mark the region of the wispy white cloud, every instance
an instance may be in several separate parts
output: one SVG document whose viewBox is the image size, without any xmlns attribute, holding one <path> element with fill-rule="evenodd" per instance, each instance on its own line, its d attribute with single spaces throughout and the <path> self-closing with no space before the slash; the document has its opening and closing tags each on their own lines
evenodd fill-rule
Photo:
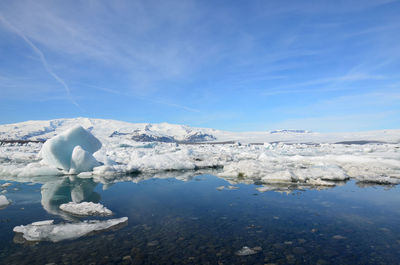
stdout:
<svg viewBox="0 0 400 265">
<path fill-rule="evenodd" d="M 89 87 L 98 90 L 124 97 L 133 98 L 143 101 L 171 107 L 195 113 L 200 113 L 201 111 L 197 109 L 193 108 L 183 105 L 170 102 L 163 100 L 159 100 L 155 98 L 151 98 L 135 94 L 134 95 L 132 91 L 128 92 L 123 92 L 119 90 L 111 89 L 106 87 L 102 87 L 94 85 L 87 84 L 81 83 L 76 83 L 80 86 Z"/>
<path fill-rule="evenodd" d="M 42 51 L 25 36 L 25 34 L 11 24 L 0 14 L 0 21 L 4 24 L 15 33 L 21 37 L 32 49 L 39 57 L 40 60 L 43 66 L 48 73 L 59 83 L 63 86 L 67 94 L 68 99 L 76 106 L 79 107 L 78 103 L 74 100 L 71 94 L 70 88 L 69 87 L 64 80 L 57 75 L 52 69 L 48 63 Z"/>
<path fill-rule="evenodd" d="M 350 90 L 359 89 L 356 87 L 350 88 L 347 86 L 343 86 L 344 83 L 351 82 L 373 80 L 382 80 L 386 78 L 385 76 L 381 75 L 371 75 L 362 73 L 352 74 L 349 73 L 341 76 L 332 77 L 310 80 L 304 82 L 294 83 L 289 85 L 277 87 L 270 88 L 262 92 L 262 95 L 267 96 L 283 94 L 300 93 L 306 93 L 325 92 L 346 90 Z"/>
<path fill-rule="evenodd" d="M 324 109 L 317 104 L 326 104 L 331 112 L 323 115 L 341 114 L 335 107 L 347 104 L 343 96 L 375 92 L 388 92 L 390 84 L 399 84 L 400 39 L 398 17 L 391 5 L 398 7 L 397 2 L 386 0 L 331 1 L 327 0 L 297 1 L 261 1 L 249 3 L 210 3 L 206 1 L 78 1 L 56 2 L 49 0 L 27 1 L 0 2 L 3 18 L 0 22 L 0 35 L 7 36 L 4 30 L 6 20 L 18 30 L 10 30 L 22 38 L 36 56 L 35 60 L 27 59 L 23 48 L 12 38 L 6 39 L 5 45 L 20 55 L 4 53 L 0 55 L 0 74 L 35 77 L 35 81 L 25 83 L 26 90 L 43 85 L 42 92 L 50 98 L 56 96 L 48 90 L 48 80 L 41 79 L 33 64 L 38 58 L 48 74 L 55 80 L 71 95 L 70 87 L 75 98 L 82 104 L 90 104 L 101 99 L 118 102 L 127 97 L 139 105 L 154 106 L 153 113 L 170 110 L 176 118 L 181 110 L 185 119 L 201 117 L 201 121 L 218 124 L 217 120 L 235 122 L 229 118 L 232 113 L 243 121 L 239 123 L 251 126 L 259 112 L 266 113 L 279 104 L 282 109 L 291 109 L 276 114 L 283 119 L 289 119 L 294 112 L 314 117 L 312 111 Z M 23 91 L 24 83 L 16 81 L 0 84 L 1 88 L 14 86 Z M 129 105 L 119 107 L 132 112 L 124 115 L 147 115 Z M 22 67 L 16 63 L 16 58 L 20 58 L 30 65 Z M 0 91 L 8 97 L 13 91 Z M 230 113 L 225 116 L 214 113 Z M 351 112 L 362 111 L 360 107 Z M 168 118 L 169 114 L 161 113 Z"/>
</svg>

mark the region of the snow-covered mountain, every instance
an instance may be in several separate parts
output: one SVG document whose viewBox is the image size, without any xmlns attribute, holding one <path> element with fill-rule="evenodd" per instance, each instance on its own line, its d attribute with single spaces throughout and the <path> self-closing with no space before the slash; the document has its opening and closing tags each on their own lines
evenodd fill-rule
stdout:
<svg viewBox="0 0 400 265">
<path fill-rule="evenodd" d="M 181 125 L 176 125 L 165 123 L 156 124 L 140 123 L 133 123 L 111 120 L 83 118 L 75 118 L 71 119 L 58 119 L 46 121 L 29 121 L 12 124 L 0 125 L 0 140 L 39 140 L 44 141 L 76 125 L 80 125 L 101 139 L 112 138 L 118 138 L 129 139 L 141 142 L 199 142 L 217 140 L 214 135 L 218 131 L 211 129 L 192 128 L 192 127 Z"/>
<path fill-rule="evenodd" d="M 188 143 L 211 142 L 225 142 L 230 141 L 246 143 L 282 142 L 289 143 L 333 143 L 337 142 L 358 143 L 379 142 L 400 143 L 400 130 L 389 130 L 349 133 L 322 133 L 312 132 L 305 130 L 283 130 L 252 132 L 231 132 L 205 128 L 197 128 L 183 125 L 179 125 L 164 123 L 157 124 L 141 123 L 131 123 L 113 120 L 82 118 L 73 118 L 71 119 L 58 119 L 46 121 L 29 121 L 12 124 L 0 125 L 0 140 L 37 140 L 44 141 L 76 125 L 80 125 L 91 132 L 97 137 L 103 141 L 132 140 L 139 142 L 165 142 Z"/>
</svg>

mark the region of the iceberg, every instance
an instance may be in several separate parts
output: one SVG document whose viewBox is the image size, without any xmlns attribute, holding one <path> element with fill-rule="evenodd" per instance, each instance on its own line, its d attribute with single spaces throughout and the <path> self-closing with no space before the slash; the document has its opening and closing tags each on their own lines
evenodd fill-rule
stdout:
<svg viewBox="0 0 400 265">
<path fill-rule="evenodd" d="M 82 147 L 78 145 L 73 150 L 71 158 L 71 162 L 70 173 L 74 173 L 72 174 L 83 172 L 92 171 L 94 167 L 99 166 L 100 166 L 100 163 L 94 158 L 92 154 L 83 149 Z"/>
<path fill-rule="evenodd" d="M 94 232 L 98 232 L 111 229 L 123 224 L 127 222 L 128 217 L 123 217 L 115 219 L 104 220 L 106 221 L 94 220 L 86 221 L 75 223 L 69 223 L 53 224 L 54 220 L 48 220 L 36 222 L 27 225 L 23 225 L 14 227 L 13 231 L 21 234 L 24 239 L 28 241 L 45 241 L 58 242 L 64 240 L 69 240 L 78 238 L 89 234 Z"/>
<path fill-rule="evenodd" d="M 72 168 L 72 173 L 78 173 L 84 171 L 90 171 L 99 164 L 92 155 L 92 154 L 100 149 L 102 145 L 98 139 L 85 129 L 78 125 L 50 139 L 44 143 L 39 154 L 45 164 L 54 166 L 62 169 L 68 171 Z"/>
</svg>

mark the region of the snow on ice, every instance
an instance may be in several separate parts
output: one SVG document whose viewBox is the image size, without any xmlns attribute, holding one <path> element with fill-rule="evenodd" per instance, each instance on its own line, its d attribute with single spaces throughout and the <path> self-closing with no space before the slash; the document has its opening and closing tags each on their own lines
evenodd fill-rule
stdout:
<svg viewBox="0 0 400 265">
<path fill-rule="evenodd" d="M 112 215 L 112 211 L 103 206 L 102 204 L 90 202 L 84 202 L 80 203 L 68 202 L 70 203 L 62 204 L 60 205 L 60 209 L 65 212 L 75 215 L 84 216 L 107 216 Z"/>
</svg>

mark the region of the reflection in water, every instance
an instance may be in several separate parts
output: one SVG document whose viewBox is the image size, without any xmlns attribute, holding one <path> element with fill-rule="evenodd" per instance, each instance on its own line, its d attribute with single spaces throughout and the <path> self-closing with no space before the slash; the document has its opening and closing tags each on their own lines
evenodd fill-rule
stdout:
<svg viewBox="0 0 400 265">
<path fill-rule="evenodd" d="M 84 179 L 78 178 L 74 176 L 69 176 L 71 177 L 57 178 L 52 181 L 45 182 L 41 188 L 41 194 L 42 196 L 41 203 L 43 207 L 48 213 L 58 215 L 68 220 L 75 219 L 70 215 L 60 210 L 59 206 L 64 203 L 73 202 L 77 203 L 85 201 L 97 203 L 100 201 L 100 195 L 96 192 L 94 192 L 94 188 L 98 185 L 91 179 Z"/>
<path fill-rule="evenodd" d="M 206 175 L 198 176 L 193 172 L 166 172 L 158 175 L 140 174 L 134 175 L 97 177 L 90 179 L 72 177 L 36 178 L 34 182 L 43 185 L 34 193 L 29 193 L 30 185 L 12 184 L 21 189 L 13 194 L 10 189 L 10 197 L 14 203 L 2 212 L 2 220 L 9 219 L 0 225 L 0 260 L 8 264 L 38 264 L 55 263 L 86 264 L 90 263 L 103 264 L 135 263 L 140 264 L 219 264 L 268 264 L 400 264 L 400 232 L 399 228 L 400 216 L 398 205 L 400 198 L 399 188 L 395 186 L 388 190 L 379 186 L 361 188 L 354 182 L 337 182 L 335 187 L 316 186 L 293 183 L 288 184 L 259 182 L 247 184 L 246 178 L 241 183 Z M 126 215 L 130 222 L 117 231 L 100 233 L 89 237 L 57 242 L 42 242 L 31 247 L 11 243 L 15 234 L 11 231 L 15 226 L 53 218 L 56 224 L 83 221 L 78 217 L 69 216 L 58 209 L 61 203 L 88 201 L 99 202 L 101 193 L 101 202 L 115 213 L 115 219 Z M 39 198 L 37 203 L 32 202 L 32 206 L 21 211 L 16 193 Z M 15 242 L 22 242 L 20 236 Z M 103 217 L 98 220 L 111 220 Z"/>
</svg>

